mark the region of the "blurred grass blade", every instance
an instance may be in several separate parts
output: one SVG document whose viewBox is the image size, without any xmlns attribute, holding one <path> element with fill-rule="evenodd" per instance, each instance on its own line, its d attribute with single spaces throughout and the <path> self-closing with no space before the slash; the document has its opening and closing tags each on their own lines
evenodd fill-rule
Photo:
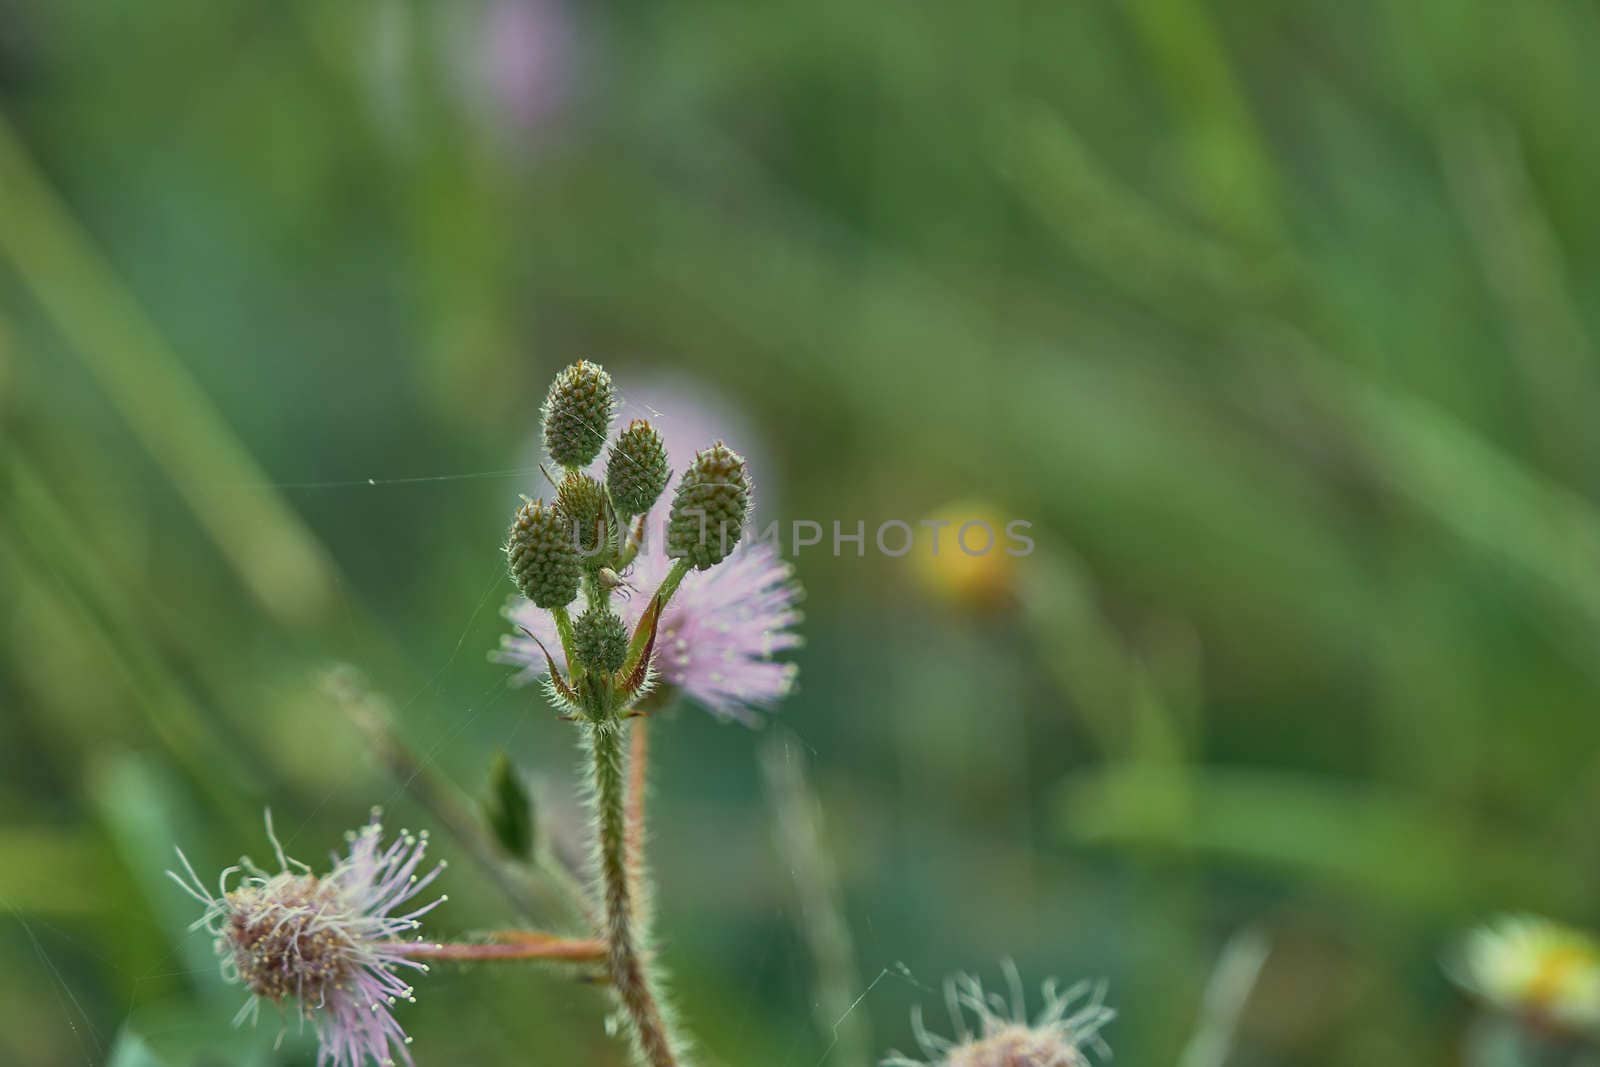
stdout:
<svg viewBox="0 0 1600 1067">
<path fill-rule="evenodd" d="M 828 1048 L 823 1058 L 844 1067 L 865 1067 L 872 1062 L 871 1022 L 858 993 L 861 986 L 854 941 L 844 916 L 836 865 L 825 836 L 820 802 L 808 782 L 802 745 L 792 736 L 773 737 L 761 750 L 761 769 L 775 823 L 775 834 L 780 856 L 792 876 L 801 918 L 800 926 L 814 965 L 815 1023 Z"/>
<path fill-rule="evenodd" d="M 241 446 L 209 400 L 40 173 L 11 125 L 0 115 L 0 252 L 82 359 L 144 445 L 155 456 L 217 546 L 264 608 L 281 621 L 304 623 L 320 618 L 333 597 L 334 577 L 321 548 L 297 516 L 273 492 L 264 473 Z"/>
<path fill-rule="evenodd" d="M 1058 826 L 1074 841 L 1130 844 L 1199 852 L 1285 875 L 1304 885 L 1353 891 L 1392 906 L 1452 914 L 1507 908 L 1560 913 L 1588 899 L 1580 873 L 1553 860 L 1538 843 L 1480 833 L 1461 813 L 1388 793 L 1371 783 L 1341 782 L 1278 772 L 1190 768 L 1180 774 L 1151 769 L 1113 770 L 1070 777 L 1057 797 Z"/>
<path fill-rule="evenodd" d="M 1592 649 L 1600 628 L 1600 514 L 1589 500 L 1547 479 L 1430 405 L 1364 382 L 1352 382 L 1344 391 L 1349 413 L 1360 423 L 1356 436 L 1373 457 L 1373 469 L 1398 494 L 1438 520 L 1464 540 L 1542 580 L 1546 592 L 1578 608 L 1593 629 L 1581 635 L 1580 645 Z"/>
<path fill-rule="evenodd" d="M 1251 259 L 1240 249 L 1189 226 L 1165 212 L 1106 169 L 1070 125 L 1039 106 L 1012 125 L 1002 151 L 1002 174 L 1041 223 L 1090 267 L 1164 316 L 1186 322 L 1220 325 L 1225 316 L 1237 317 L 1241 303 L 1258 305 L 1286 291 L 1285 264 L 1262 258 Z"/>
<path fill-rule="evenodd" d="M 1530 431 L 1538 437 L 1543 462 L 1581 484 L 1587 482 L 1599 457 L 1600 421 L 1595 414 L 1600 393 L 1595 350 L 1572 292 L 1559 236 L 1541 204 L 1513 126 L 1495 116 L 1474 111 L 1442 125 L 1440 149 L 1449 188 L 1468 231 L 1482 273 L 1494 298 L 1522 379 Z"/>
<path fill-rule="evenodd" d="M 158 766 L 138 755 L 113 757 L 93 771 L 88 788 L 106 833 L 148 907 L 191 975 L 194 984 L 218 1010 L 238 1000 L 238 991 L 224 985 L 208 934 L 188 929 L 199 915 L 201 907 L 170 880 L 165 872 L 178 864 L 174 848 L 187 845 L 186 851 L 202 877 L 211 867 L 199 849 L 204 840 L 197 828 L 201 823 L 176 786 Z"/>
<path fill-rule="evenodd" d="M 1255 119 L 1235 77 L 1225 41 L 1203 0 L 1133 0 L 1123 6 L 1149 56 L 1154 73 L 1164 86 L 1170 108 L 1179 119 L 1190 170 L 1203 203 L 1220 225 L 1251 238 L 1277 244 L 1283 236 L 1279 181 Z"/>
<path fill-rule="evenodd" d="M 1234 935 L 1226 944 L 1207 984 L 1199 1027 L 1183 1052 L 1178 1067 L 1224 1067 L 1232 1051 L 1239 1020 L 1261 973 L 1270 948 L 1267 938 L 1260 930 L 1246 929 Z"/>
<path fill-rule="evenodd" d="M 73 521 L 23 456 L 15 454 L 0 462 L 0 500 L 9 515 L 20 520 L 15 526 L 0 528 L 0 561 L 16 560 L 19 586 L 33 597 L 48 602 L 127 684 L 136 707 L 144 714 L 153 731 L 202 783 L 215 784 L 215 777 L 206 771 L 225 771 L 236 787 L 259 788 L 259 775 L 226 746 L 152 641 L 149 620 L 139 615 L 137 596 L 119 597 L 125 577 L 90 550 L 74 532 Z"/>
<path fill-rule="evenodd" d="M 6 909 L 48 915 L 85 915 L 114 906 L 106 891 L 112 884 L 103 842 L 90 833 L 54 827 L 0 826 L 0 898 Z"/>
</svg>

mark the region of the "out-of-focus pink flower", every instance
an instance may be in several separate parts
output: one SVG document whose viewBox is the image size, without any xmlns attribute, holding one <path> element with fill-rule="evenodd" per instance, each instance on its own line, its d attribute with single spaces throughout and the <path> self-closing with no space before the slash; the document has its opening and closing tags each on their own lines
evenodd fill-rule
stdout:
<svg viewBox="0 0 1600 1067">
<path fill-rule="evenodd" d="M 571 10 L 562 0 L 493 0 L 484 18 L 479 42 L 482 85 L 486 101 L 499 121 L 525 131 L 545 125 L 563 109 L 571 93 L 577 69 L 577 35 Z"/>
<path fill-rule="evenodd" d="M 317 876 L 306 865 L 287 857 L 273 832 L 269 813 L 266 826 L 280 870 L 271 874 L 246 859 L 222 872 L 215 897 L 179 850 L 184 873 L 168 872 L 170 877 L 205 908 L 194 926 L 213 933 L 225 979 L 247 986 L 252 994 L 234 1021 L 256 1020 L 262 999 L 280 1003 L 294 997 L 303 1016 L 316 1024 L 319 1041 L 318 1067 L 362 1067 L 369 1059 L 377 1064 L 412 1063 L 408 1037 L 390 1011 L 397 1000 L 414 1001 L 413 988 L 398 974 L 401 967 L 427 972 L 427 966 L 405 956 L 403 939 L 420 927 L 420 917 L 447 898 L 442 897 L 416 908 L 408 904 L 434 880 L 444 864 L 417 876 L 427 846 L 427 834 L 403 834 L 385 847 L 377 811 L 365 827 L 348 835 L 349 851 L 326 875 Z M 242 874 L 237 887 L 228 889 L 228 880 Z"/>
<path fill-rule="evenodd" d="M 773 660 L 773 654 L 800 646 L 802 638 L 792 629 L 801 619 L 792 568 L 766 543 L 738 547 L 727 560 L 708 570 L 688 573 L 670 603 L 659 625 L 654 657 L 659 681 L 678 689 L 720 717 L 755 724 L 754 710 L 770 708 L 792 690 L 797 672 L 795 664 Z M 613 604 L 630 629 L 636 626 L 672 562 L 665 555 L 664 538 L 656 532 L 624 577 L 636 593 Z M 522 668 L 518 682 L 532 681 L 548 673 L 547 660 L 535 641 L 520 633 L 506 636 L 495 659 Z M 523 600 L 507 610 L 511 622 L 533 634 L 547 648 L 559 648 L 559 638 L 550 614 Z"/>
</svg>

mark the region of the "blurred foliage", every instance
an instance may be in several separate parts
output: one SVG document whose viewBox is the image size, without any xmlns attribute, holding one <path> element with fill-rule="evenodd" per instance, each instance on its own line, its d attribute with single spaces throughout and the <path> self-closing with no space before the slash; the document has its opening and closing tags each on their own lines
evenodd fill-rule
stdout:
<svg viewBox="0 0 1600 1067">
<path fill-rule="evenodd" d="M 1443 945 L 1484 910 L 1530 908 L 1597 925 L 1600 648 L 1600 241 L 1593 5 L 1374 0 L 1335 5 L 1159 0 L 1081 4 L 561 5 L 558 0 L 0 4 L 0 960 L 0 1063 L 310 1063 L 307 1041 L 227 1029 L 235 1002 L 163 870 L 179 841 L 203 872 L 264 846 L 262 807 L 309 859 L 379 802 L 421 820 L 320 680 L 335 660 L 360 665 L 428 764 L 479 793 L 497 747 L 542 780 L 540 814 L 570 837 L 572 734 L 485 656 L 503 628 L 500 534 L 520 491 L 533 492 L 536 406 L 554 370 L 584 355 L 629 378 L 669 373 L 733 397 L 771 462 L 756 478 L 775 518 L 913 523 L 956 502 L 1032 522 L 1037 552 L 985 577 L 977 605 L 910 560 L 808 549 L 796 561 L 809 595 L 801 690 L 779 713 L 809 757 L 874 1031 L 884 1046 L 910 1043 L 906 1012 L 948 972 L 1016 956 L 1026 977 L 1108 975 L 1121 1017 L 1107 1034 L 1126 1063 L 1175 1063 L 1198 1021 L 1208 973 L 1233 930 L 1252 924 L 1273 947 L 1237 1032 L 1239 1064 L 1456 1063 L 1465 1017 L 1436 966 Z M 685 712 L 654 732 L 659 922 L 688 1023 L 719 1062 L 813 1062 L 832 1053 L 814 1014 L 813 968 L 749 733 Z M 533 968 L 435 974 L 404 1017 L 424 1062 L 621 1062 L 594 989 Z M 508 918 L 489 879 L 456 863 L 439 924 L 463 932 Z"/>
</svg>

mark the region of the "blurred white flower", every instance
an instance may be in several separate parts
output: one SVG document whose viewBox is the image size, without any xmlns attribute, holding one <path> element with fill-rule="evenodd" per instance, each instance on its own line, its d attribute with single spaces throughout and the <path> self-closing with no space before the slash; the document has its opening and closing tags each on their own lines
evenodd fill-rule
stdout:
<svg viewBox="0 0 1600 1067">
<path fill-rule="evenodd" d="M 1569 1032 L 1600 1034 L 1600 943 L 1587 933 L 1534 916 L 1505 916 L 1475 930 L 1466 937 L 1448 970 L 1459 984 L 1497 1010 Z"/>
</svg>

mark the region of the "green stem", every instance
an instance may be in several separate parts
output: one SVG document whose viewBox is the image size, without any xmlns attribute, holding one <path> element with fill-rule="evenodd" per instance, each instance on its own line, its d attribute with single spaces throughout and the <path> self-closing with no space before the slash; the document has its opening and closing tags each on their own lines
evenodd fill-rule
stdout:
<svg viewBox="0 0 1600 1067">
<path fill-rule="evenodd" d="M 692 568 L 692 564 L 686 559 L 679 559 L 674 562 L 672 567 L 655 594 L 660 598 L 663 611 L 682 580 Z"/>
<path fill-rule="evenodd" d="M 612 986 L 628 1018 L 637 1061 L 649 1067 L 677 1067 L 676 1043 L 658 1001 L 654 982 L 639 944 L 643 936 L 636 921 L 627 837 L 626 780 L 623 763 L 625 724 L 612 715 L 591 724 L 585 732 L 592 752 L 596 807 L 598 863 L 603 884 L 606 926 Z M 635 862 L 633 873 L 642 894 L 648 891 L 642 862 Z"/>
<path fill-rule="evenodd" d="M 483 962 L 513 960 L 538 960 L 558 962 L 586 963 L 603 961 L 608 953 L 605 942 L 594 939 L 577 939 L 533 932 L 507 931 L 495 940 L 481 943 L 438 943 L 412 942 L 398 946 L 400 952 L 411 959 L 446 960 L 465 962 Z"/>
<path fill-rule="evenodd" d="M 653 596 L 658 603 L 657 611 L 664 614 L 667 604 L 675 591 L 692 566 L 687 560 L 680 559 L 675 562 Z M 641 625 L 633 635 L 628 648 L 624 666 L 620 673 L 624 676 L 631 672 L 638 662 L 650 635 L 650 628 Z M 659 616 L 656 621 L 659 626 Z"/>
<path fill-rule="evenodd" d="M 574 668 L 573 649 L 575 645 L 571 620 L 567 608 L 563 606 L 550 609 L 551 614 L 555 622 L 568 670 L 569 678 L 574 676 Z"/>
</svg>

